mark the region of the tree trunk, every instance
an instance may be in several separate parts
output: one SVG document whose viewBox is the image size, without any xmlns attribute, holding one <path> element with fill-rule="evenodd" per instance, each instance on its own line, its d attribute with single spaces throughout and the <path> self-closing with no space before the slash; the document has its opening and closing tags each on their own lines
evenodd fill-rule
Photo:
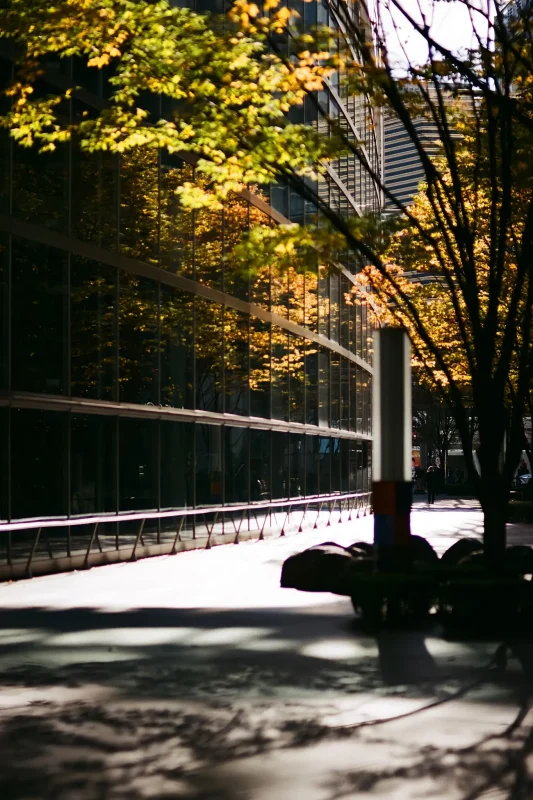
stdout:
<svg viewBox="0 0 533 800">
<path fill-rule="evenodd" d="M 488 569 L 493 572 L 499 572 L 503 569 L 503 565 L 506 546 L 506 530 L 508 499 L 508 493 L 504 481 L 498 481 L 501 485 L 497 486 L 492 481 L 480 497 L 484 517 L 483 524 L 483 540 Z"/>
</svg>

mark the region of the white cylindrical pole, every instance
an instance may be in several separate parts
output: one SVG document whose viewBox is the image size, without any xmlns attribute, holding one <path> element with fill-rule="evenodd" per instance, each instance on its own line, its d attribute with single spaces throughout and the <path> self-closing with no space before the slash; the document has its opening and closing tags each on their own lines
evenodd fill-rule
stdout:
<svg viewBox="0 0 533 800">
<path fill-rule="evenodd" d="M 389 545 L 408 544 L 410 539 L 410 511 L 412 495 L 412 419 L 410 343 L 406 332 L 399 328 L 384 328 L 374 333 L 373 417 L 373 479 L 374 539 L 378 549 Z"/>
<path fill-rule="evenodd" d="M 412 469 L 412 423 L 411 356 L 410 342 L 406 333 L 401 328 L 385 328 L 374 332 L 374 356 L 375 372 L 373 380 L 373 481 L 411 481 Z"/>
</svg>

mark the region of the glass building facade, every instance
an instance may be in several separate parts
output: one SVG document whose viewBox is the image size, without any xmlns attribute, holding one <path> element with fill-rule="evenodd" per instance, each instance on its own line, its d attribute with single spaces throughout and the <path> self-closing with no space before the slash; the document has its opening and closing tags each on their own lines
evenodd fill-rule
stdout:
<svg viewBox="0 0 533 800">
<path fill-rule="evenodd" d="M 371 428 L 371 330 L 366 305 L 349 300 L 355 267 L 348 260 L 328 268 L 310 265 L 308 270 L 243 269 L 226 256 L 252 224 L 317 219 L 316 207 L 285 187 L 232 196 L 223 211 L 180 212 L 174 192 L 181 182 L 194 178 L 194 168 L 177 157 L 151 151 L 120 156 L 83 153 L 73 144 L 44 155 L 17 146 L 3 135 L 0 157 L 0 475 L 0 523 L 39 518 L 64 519 L 183 509 L 210 509 L 299 498 L 370 492 Z M 48 64 L 40 89 L 49 92 L 69 81 L 87 88 L 72 101 L 71 114 L 93 113 L 106 100 L 106 76 L 72 60 Z M 331 202 L 354 214 L 354 206 L 375 207 L 380 198 L 352 164 L 335 165 Z M 368 148 L 379 159 L 374 128 L 356 97 L 345 103 L 332 82 L 327 104 L 367 128 Z M 326 6 L 312 1 L 301 5 L 320 22 Z M 160 539 L 165 528 L 156 518 L 142 534 Z M 314 103 L 301 110 L 310 123 L 322 124 Z M 147 98 L 155 115 L 165 115 L 160 98 Z M 4 82 L 13 66 L 5 57 L 0 64 Z M 183 526 L 193 534 L 200 518 L 197 514 Z"/>
</svg>

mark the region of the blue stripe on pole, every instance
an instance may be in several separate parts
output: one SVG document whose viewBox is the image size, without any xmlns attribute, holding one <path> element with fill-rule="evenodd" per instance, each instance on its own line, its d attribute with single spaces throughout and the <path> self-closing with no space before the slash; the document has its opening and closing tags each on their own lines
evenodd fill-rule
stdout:
<svg viewBox="0 0 533 800">
<path fill-rule="evenodd" d="M 396 518 L 396 514 L 386 514 L 374 513 L 374 542 L 377 547 L 390 546 L 395 544 Z"/>
</svg>

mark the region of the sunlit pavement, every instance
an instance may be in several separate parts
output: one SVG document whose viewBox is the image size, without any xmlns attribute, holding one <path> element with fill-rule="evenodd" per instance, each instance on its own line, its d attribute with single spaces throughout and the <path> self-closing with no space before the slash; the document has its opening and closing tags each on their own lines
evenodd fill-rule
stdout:
<svg viewBox="0 0 533 800">
<path fill-rule="evenodd" d="M 530 681 L 528 645 L 516 649 L 523 665 L 512 655 L 504 673 L 485 670 L 499 642 L 446 642 L 436 629 L 363 635 L 358 629 L 349 600 L 328 594 L 308 594 L 279 588 L 280 565 L 288 555 L 327 539 L 344 544 L 373 539 L 371 516 L 348 523 L 258 543 L 251 542 L 25 581 L 0 587 L 0 799 L 189 798 L 193 800 L 339 800 L 347 798 L 532 798 L 530 720 L 524 700 Z M 417 497 L 412 516 L 413 533 L 427 536 L 440 553 L 461 535 L 481 536 L 482 514 L 470 500 L 440 500 L 430 508 Z M 511 526 L 510 540 L 533 543 L 532 526 Z"/>
</svg>

